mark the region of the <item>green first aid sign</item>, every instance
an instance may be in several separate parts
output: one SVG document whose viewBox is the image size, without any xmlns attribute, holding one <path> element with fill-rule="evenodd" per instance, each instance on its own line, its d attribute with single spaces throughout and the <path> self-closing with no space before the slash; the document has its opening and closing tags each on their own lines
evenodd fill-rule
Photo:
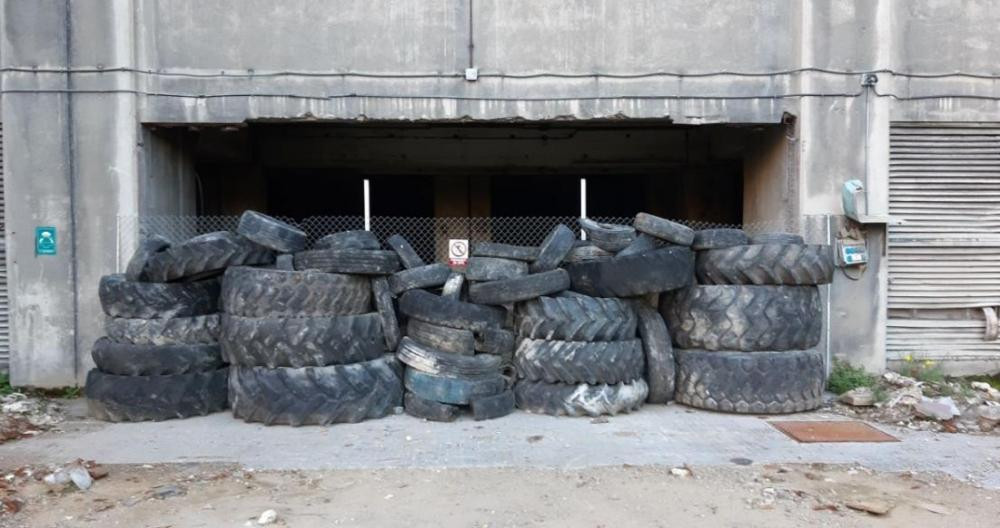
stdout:
<svg viewBox="0 0 1000 528">
<path fill-rule="evenodd" d="M 44 226 L 36 227 L 35 234 L 35 255 L 57 255 L 56 231 L 56 227 Z"/>
</svg>

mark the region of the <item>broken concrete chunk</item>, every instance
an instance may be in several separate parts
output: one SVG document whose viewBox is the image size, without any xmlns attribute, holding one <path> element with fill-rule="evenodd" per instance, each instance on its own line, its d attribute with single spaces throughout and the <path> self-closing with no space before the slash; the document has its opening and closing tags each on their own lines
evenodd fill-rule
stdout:
<svg viewBox="0 0 1000 528">
<path fill-rule="evenodd" d="M 865 407 L 874 405 L 875 401 L 875 395 L 871 388 L 867 387 L 857 387 L 842 394 L 838 399 L 841 402 L 853 406 L 863 406 Z"/>
<path fill-rule="evenodd" d="M 949 420 L 961 414 L 954 401 L 949 397 L 942 397 L 936 399 L 924 398 L 914 406 L 914 413 L 918 416 L 939 421 L 944 421 Z"/>
</svg>

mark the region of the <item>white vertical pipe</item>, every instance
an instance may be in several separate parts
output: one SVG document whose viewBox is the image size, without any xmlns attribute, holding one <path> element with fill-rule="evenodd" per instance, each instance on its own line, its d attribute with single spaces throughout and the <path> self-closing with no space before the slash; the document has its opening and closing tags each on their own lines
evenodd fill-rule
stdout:
<svg viewBox="0 0 1000 528">
<path fill-rule="evenodd" d="M 371 230 L 370 207 L 370 180 L 366 177 L 363 181 L 364 217 L 364 228 L 367 232 Z"/>
<path fill-rule="evenodd" d="M 587 218 L 587 183 L 586 178 L 580 178 L 580 218 Z M 580 235 L 582 240 L 586 240 L 586 233 L 581 229 Z"/>
</svg>

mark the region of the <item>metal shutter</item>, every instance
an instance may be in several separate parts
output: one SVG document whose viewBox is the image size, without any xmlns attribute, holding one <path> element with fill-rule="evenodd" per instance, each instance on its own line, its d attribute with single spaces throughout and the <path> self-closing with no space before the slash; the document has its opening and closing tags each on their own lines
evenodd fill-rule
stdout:
<svg viewBox="0 0 1000 528">
<path fill-rule="evenodd" d="M 0 370 L 4 371 L 8 370 L 10 354 L 9 298 L 8 292 L 6 254 L 5 225 L 5 208 L 3 152 L 3 145 L 2 126 L 0 126 Z"/>
<path fill-rule="evenodd" d="M 996 307 L 1000 305 L 1000 124 L 979 125 L 968 123 L 893 123 L 890 128 L 889 215 L 903 219 L 903 224 L 889 227 L 889 263 L 887 360 L 898 360 L 910 354 L 915 358 L 954 361 L 1000 359 L 1000 342 L 996 338 Z"/>
</svg>

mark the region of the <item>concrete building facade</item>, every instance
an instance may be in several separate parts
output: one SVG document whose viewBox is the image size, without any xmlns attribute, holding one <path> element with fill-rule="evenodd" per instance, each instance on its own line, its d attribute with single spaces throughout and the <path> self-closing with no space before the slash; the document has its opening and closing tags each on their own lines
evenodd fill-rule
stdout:
<svg viewBox="0 0 1000 528">
<path fill-rule="evenodd" d="M 219 180 L 220 210 L 257 203 L 268 189 L 261 171 L 284 168 L 374 167 L 385 175 L 422 172 L 438 179 L 481 170 L 531 186 L 529 174 L 569 175 L 638 170 L 653 176 L 672 167 L 693 180 L 715 177 L 719 159 L 738 160 L 737 190 L 726 193 L 742 223 L 765 223 L 804 234 L 811 242 L 830 243 L 852 228 L 866 242 L 870 261 L 864 269 L 838 270 L 833 285 L 822 288 L 829 313 L 823 345 L 833 355 L 878 371 L 909 353 L 946 360 L 956 372 L 1000 366 L 1000 348 L 992 349 L 990 322 L 1000 301 L 1000 271 L 991 268 L 993 190 L 992 179 L 1000 181 L 998 56 L 1000 7 L 988 0 L 773 0 L 761 2 L 626 0 L 440 0 L 416 3 L 400 0 L 2 0 L 2 108 L 7 276 L 10 290 L 11 378 L 17 385 L 60 386 L 79 383 L 90 366 L 90 346 L 103 330 L 96 286 L 101 275 L 120 269 L 124 256 L 116 253 L 120 217 L 194 214 L 205 212 L 199 174 L 210 170 Z M 842 185 L 853 178 L 865 183 L 869 223 L 849 222 L 842 213 Z M 386 141 L 436 131 L 436 143 L 375 143 L 352 136 L 374 129 Z M 915 216 L 910 225 L 922 226 L 923 210 L 932 210 L 925 237 L 885 225 L 886 217 Z M 36 227 L 56 228 L 56 255 L 36 255 Z M 923 262 L 952 264 L 953 272 L 937 284 Z M 933 208 L 941 196 L 972 216 L 952 217 Z M 973 338 L 986 344 L 949 351 L 932 344 Z M 894 253 L 916 261 L 890 278 Z M 960 277 L 968 261 L 985 263 L 973 278 Z M 578 141 L 561 153 L 552 138 L 561 135 Z M 718 209 L 708 197 L 692 213 Z"/>
</svg>

